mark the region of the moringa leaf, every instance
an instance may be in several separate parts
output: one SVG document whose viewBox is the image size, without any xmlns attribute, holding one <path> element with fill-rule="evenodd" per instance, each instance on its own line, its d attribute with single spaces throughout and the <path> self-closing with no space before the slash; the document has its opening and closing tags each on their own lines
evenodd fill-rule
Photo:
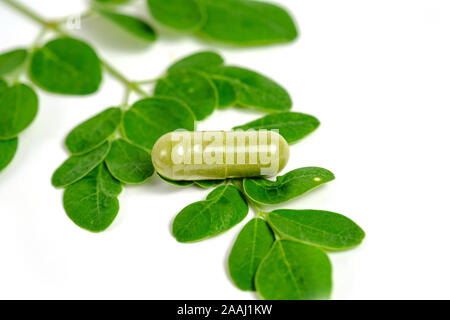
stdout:
<svg viewBox="0 0 450 320">
<path fill-rule="evenodd" d="M 136 184 L 143 183 L 154 174 L 154 168 L 152 163 L 151 156 L 149 152 L 122 139 L 119 139 L 112 142 L 111 149 L 105 160 L 105 162 L 111 174 L 117 179 L 123 183 L 132 184 Z"/>
<path fill-rule="evenodd" d="M 0 139 L 5 140 L 12 139 L 29 126 L 36 116 L 38 109 L 38 99 L 36 94 L 32 88 L 24 84 L 17 84 L 11 87 L 3 89 L 0 98 Z"/>
<path fill-rule="evenodd" d="M 127 32 L 145 41 L 150 42 L 154 42 L 156 39 L 156 33 L 154 29 L 150 25 L 144 21 L 138 18 L 132 16 L 121 14 L 106 10 L 96 9 L 103 17 L 115 24 Z"/>
<path fill-rule="evenodd" d="M 256 273 L 255 280 L 255 285 L 258 292 L 264 299 L 273 300 L 302 300 L 327 299 L 330 297 L 332 285 L 332 269 L 330 261 L 326 254 L 321 250 L 315 247 L 288 240 L 277 240 L 268 254 L 261 263 Z"/>
<path fill-rule="evenodd" d="M 272 228 L 283 237 L 290 239 L 317 246 L 327 250 L 345 250 L 359 245 L 362 241 L 365 235 L 364 231 L 355 223 L 348 218 L 340 214 L 332 212 L 316 210 L 290 210 L 284 209 L 273 211 L 267 214 L 267 219 Z"/>
<path fill-rule="evenodd" d="M 9 164 L 13 159 L 17 150 L 18 144 L 18 139 L 17 137 L 9 140 L 0 140 L 0 172 L 8 166 Z"/>
<path fill-rule="evenodd" d="M 170 184 L 180 187 L 186 187 L 194 185 L 196 185 L 201 188 L 206 189 L 207 189 L 218 186 L 224 183 L 225 180 L 198 180 L 194 181 L 190 180 L 172 180 L 163 176 L 158 173 L 161 179 Z"/>
<path fill-rule="evenodd" d="M 217 53 L 210 51 L 203 51 L 186 57 L 176 62 L 169 68 L 169 72 L 186 69 L 194 69 L 202 72 L 208 76 L 216 88 L 218 98 L 217 105 L 220 107 L 226 107 L 232 105 L 236 99 L 236 94 L 231 82 L 213 76 L 212 71 L 224 64 L 223 58 Z"/>
<path fill-rule="evenodd" d="M 196 185 L 202 188 L 207 189 L 214 187 L 216 187 L 224 183 L 226 181 L 224 180 L 197 180 L 192 182 Z"/>
<path fill-rule="evenodd" d="M 212 51 L 203 51 L 188 56 L 174 63 L 168 70 L 170 72 L 186 69 L 194 69 L 203 71 L 212 69 L 223 65 L 224 61 L 222 57 L 217 53 Z"/>
<path fill-rule="evenodd" d="M 159 22 L 171 28 L 183 31 L 191 31 L 198 28 L 203 21 L 203 14 L 201 8 L 196 0 L 146 0 L 152 16 Z"/>
<path fill-rule="evenodd" d="M 231 251 L 228 261 L 228 266 L 231 278 L 238 288 L 242 290 L 255 291 L 254 278 L 258 267 L 271 248 L 275 240 L 274 235 L 270 228 L 264 220 L 258 218 L 254 218 L 248 222 L 239 234 Z"/>
<path fill-rule="evenodd" d="M 260 74 L 250 70 L 238 67 L 223 66 L 224 61 L 222 57 L 215 53 L 209 51 L 205 51 L 185 57 L 172 65 L 169 71 L 188 72 L 190 69 L 192 74 L 196 70 L 209 80 L 215 88 L 217 97 L 216 106 L 223 107 L 238 104 L 242 107 L 251 107 L 268 111 L 288 111 L 292 106 L 292 101 L 287 91 L 272 80 Z M 172 84 L 172 90 L 163 92 L 160 94 L 173 95 L 172 91 L 177 90 L 179 86 L 179 82 L 190 84 L 186 76 L 179 76 L 180 80 Z M 187 91 L 191 90 L 188 85 L 177 97 L 183 100 L 189 105 L 196 104 L 195 95 L 190 103 L 183 96 Z"/>
<path fill-rule="evenodd" d="M 229 81 L 218 78 L 216 78 L 212 77 L 212 80 L 216 88 L 218 97 L 218 107 L 221 108 L 227 107 L 233 105 L 236 101 L 236 92 L 233 86 L 233 83 Z"/>
<path fill-rule="evenodd" d="M 175 29 L 186 31 L 196 30 L 200 36 L 217 41 L 238 45 L 263 45 L 294 40 L 298 34 L 293 20 L 285 10 L 272 4 L 257 1 L 241 0 L 146 0 L 154 18 L 161 23 Z"/>
<path fill-rule="evenodd" d="M 325 169 L 316 167 L 306 167 L 293 170 L 282 176 L 278 176 L 275 181 L 262 178 L 246 178 L 243 182 L 243 188 L 246 195 L 252 200 L 259 204 L 266 205 L 277 204 L 288 201 L 301 195 L 327 182 L 334 180 L 334 174 Z"/>
<path fill-rule="evenodd" d="M 121 121 L 122 113 L 119 108 L 109 108 L 77 126 L 77 127 L 70 132 L 65 141 L 65 143 L 69 151 L 73 154 L 81 154 L 90 151 L 103 143 L 111 136 L 112 136 L 118 127 Z"/>
<path fill-rule="evenodd" d="M 104 160 L 108 153 L 110 149 L 110 141 L 104 143 L 97 148 L 87 153 L 80 155 L 76 155 L 72 156 L 63 163 L 54 173 L 52 177 L 52 183 L 54 187 L 65 187 L 79 180 L 91 172 L 95 168 Z"/>
<path fill-rule="evenodd" d="M 205 11 L 206 21 L 198 32 L 202 36 L 217 41 L 225 42 L 236 45 L 264 45 L 283 42 L 288 42 L 297 38 L 298 34 L 295 24 L 289 14 L 283 9 L 275 5 L 266 2 L 246 0 L 199 0 Z"/>
<path fill-rule="evenodd" d="M 180 187 L 185 187 L 192 186 L 194 183 L 194 181 L 184 180 L 172 180 L 163 176 L 158 173 L 158 176 L 164 181 L 175 186 Z"/>
<path fill-rule="evenodd" d="M 243 220 L 246 216 L 248 212 L 248 206 L 239 191 L 232 184 L 226 184 L 215 189 L 207 196 L 206 200 L 193 203 L 184 208 L 176 217 L 173 223 L 172 228 L 174 237 L 180 242 L 192 242 L 215 236 L 228 230 Z"/>
<path fill-rule="evenodd" d="M 214 79 L 220 79 L 228 82 L 232 84 L 234 88 L 236 96 L 236 102 L 245 107 L 251 107 L 271 112 L 288 111 L 292 106 L 292 101 L 288 92 L 274 81 L 262 75 L 250 70 L 238 67 L 228 66 L 224 66 L 213 71 L 213 75 Z"/>
<path fill-rule="evenodd" d="M 4 90 L 8 87 L 8 85 L 6 81 L 0 78 L 0 96 Z"/>
<path fill-rule="evenodd" d="M 93 232 L 99 232 L 104 230 L 109 227 L 114 220 L 119 210 L 119 202 L 117 198 L 122 190 L 121 184 L 111 176 L 103 162 L 88 175 L 77 182 L 67 187 L 64 193 L 63 201 L 65 210 L 70 219 L 76 224 L 82 228 L 86 229 Z"/>
<path fill-rule="evenodd" d="M 203 120 L 213 112 L 217 103 L 217 94 L 214 85 L 210 79 L 198 71 L 189 69 L 182 69 L 171 72 L 157 82 L 154 92 L 155 95 L 172 97 L 181 100 L 192 110 L 197 120 Z"/>
<path fill-rule="evenodd" d="M 86 95 L 96 92 L 99 88 L 102 78 L 101 63 L 96 53 L 89 45 L 82 41 L 73 38 L 63 37 L 51 41 L 41 48 L 37 49 L 33 54 L 31 58 L 30 71 L 30 76 L 33 81 L 42 88 L 48 91 L 61 94 Z"/>
<path fill-rule="evenodd" d="M 123 121 L 123 130 L 126 137 L 132 142 L 148 150 L 152 149 L 155 142 L 164 134 L 179 129 L 185 129 L 189 131 L 194 131 L 194 116 L 188 107 L 181 102 L 171 98 L 153 97 L 138 101 L 124 114 Z"/>
<path fill-rule="evenodd" d="M 262 129 L 271 130 L 276 129 L 286 140 L 290 144 L 298 141 L 311 133 L 319 127 L 320 123 L 314 116 L 301 113 L 291 112 L 281 112 L 267 115 L 261 118 L 243 125 L 234 127 L 233 130 L 239 129 L 246 130 L 253 129 L 258 130 Z"/>
<path fill-rule="evenodd" d="M 28 51 L 24 49 L 18 49 L 7 52 L 6 52 L 0 55 L 0 76 L 11 73 L 12 72 L 24 64 L 28 55 Z"/>
</svg>

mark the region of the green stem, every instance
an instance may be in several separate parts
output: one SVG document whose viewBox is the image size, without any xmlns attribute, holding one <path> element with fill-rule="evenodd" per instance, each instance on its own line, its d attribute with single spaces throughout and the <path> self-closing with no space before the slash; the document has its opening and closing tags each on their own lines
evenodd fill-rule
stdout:
<svg viewBox="0 0 450 320">
<path fill-rule="evenodd" d="M 25 15 L 36 22 L 44 26 L 46 26 L 49 24 L 45 20 L 35 13 L 31 11 L 27 8 L 13 0 L 3 0 L 4 2 L 23 14 Z"/>
<path fill-rule="evenodd" d="M 63 36 L 69 36 L 66 32 L 61 29 L 58 22 L 51 22 L 47 21 L 34 12 L 22 5 L 13 0 L 1 0 L 7 4 L 11 7 L 20 12 L 45 28 L 51 29 L 55 32 Z M 114 77 L 121 82 L 126 88 L 131 90 L 144 97 L 149 95 L 145 91 L 140 88 L 138 84 L 129 80 L 117 70 L 107 62 L 101 59 L 101 62 L 104 68 Z"/>
<path fill-rule="evenodd" d="M 155 79 L 151 79 L 136 81 L 133 83 L 137 84 L 151 84 L 156 82 L 160 79 L 158 78 L 153 78 Z"/>
<path fill-rule="evenodd" d="M 42 28 L 38 35 L 34 41 L 32 45 L 31 51 L 32 49 L 32 52 L 35 48 L 39 46 L 39 44 L 42 40 L 46 34 L 48 30 L 48 27 L 42 27 Z"/>
<path fill-rule="evenodd" d="M 131 95 L 131 91 L 128 87 L 125 92 L 123 101 L 121 107 L 122 110 L 125 111 L 128 109 L 129 103 L 130 93 Z"/>
<path fill-rule="evenodd" d="M 259 217 L 264 218 L 262 219 L 267 220 L 266 218 L 267 214 L 268 213 L 261 210 L 261 209 L 257 207 L 253 207 L 256 212 L 256 216 Z"/>
<path fill-rule="evenodd" d="M 121 82 L 129 89 L 143 96 L 148 96 L 148 94 L 135 83 L 129 80 L 122 74 L 116 69 L 107 62 L 103 60 L 102 59 L 102 64 L 105 69 L 106 70 L 114 77 Z"/>
<path fill-rule="evenodd" d="M 21 76 L 24 74 L 29 67 L 30 62 L 31 58 L 31 52 L 35 50 L 39 43 L 45 35 L 48 29 L 47 27 L 42 27 L 41 31 L 38 34 L 31 47 L 32 48 L 28 50 L 29 52 L 24 63 L 20 67 L 17 72 L 13 79 L 13 84 L 18 84 L 20 81 Z"/>
</svg>

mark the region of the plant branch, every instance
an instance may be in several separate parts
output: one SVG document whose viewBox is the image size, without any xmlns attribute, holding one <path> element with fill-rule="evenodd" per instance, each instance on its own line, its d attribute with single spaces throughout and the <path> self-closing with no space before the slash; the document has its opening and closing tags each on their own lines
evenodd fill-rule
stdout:
<svg viewBox="0 0 450 320">
<path fill-rule="evenodd" d="M 42 26 L 42 27 L 46 29 L 50 29 L 59 34 L 63 36 L 69 36 L 65 31 L 61 29 L 59 22 L 55 22 L 47 21 L 36 13 L 22 5 L 14 0 L 1 0 L 5 3 L 16 10 Z M 104 69 L 108 72 L 115 78 L 119 81 L 128 89 L 133 91 L 142 96 L 149 96 L 144 90 L 140 88 L 138 84 L 129 80 L 122 74 L 106 61 L 102 59 L 100 59 Z"/>
<path fill-rule="evenodd" d="M 44 26 L 48 26 L 48 22 L 32 11 L 31 11 L 27 8 L 13 0 L 3 0 L 4 2 L 15 9 L 31 19 L 40 24 Z"/>
<path fill-rule="evenodd" d="M 41 40 L 43 39 L 46 34 L 48 30 L 48 27 L 42 27 L 41 31 L 38 34 L 32 45 L 31 50 L 33 50 L 37 47 L 38 47 Z"/>
<path fill-rule="evenodd" d="M 121 107 L 122 110 L 125 111 L 127 110 L 125 109 L 127 109 L 129 105 L 129 101 L 131 90 L 127 88 L 125 91 L 124 97 L 123 100 Z"/>
<path fill-rule="evenodd" d="M 142 96 L 148 96 L 148 94 L 135 83 L 127 79 L 127 78 L 111 65 L 107 62 L 105 60 L 101 60 L 103 67 L 114 77 L 121 82 L 129 89 L 137 93 Z"/>
<path fill-rule="evenodd" d="M 133 83 L 140 84 L 150 84 L 155 83 L 161 78 L 152 78 L 154 79 L 149 79 L 136 81 Z"/>
</svg>

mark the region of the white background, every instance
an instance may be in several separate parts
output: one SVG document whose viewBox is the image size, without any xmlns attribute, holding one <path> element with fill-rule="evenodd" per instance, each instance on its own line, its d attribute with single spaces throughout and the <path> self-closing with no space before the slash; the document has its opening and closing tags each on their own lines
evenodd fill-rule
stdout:
<svg viewBox="0 0 450 320">
<path fill-rule="evenodd" d="M 450 223 L 449 156 L 450 60 L 450 3 L 445 0 L 295 0 L 277 0 L 292 12 L 301 28 L 302 36 L 296 43 L 263 48 L 218 48 L 228 62 L 257 70 L 275 79 L 292 93 L 296 111 L 314 114 L 323 124 L 314 134 L 291 148 L 292 157 L 285 171 L 304 166 L 321 166 L 332 170 L 337 176 L 335 181 L 283 206 L 287 208 L 313 208 L 340 212 L 353 219 L 366 230 L 367 237 L 360 248 L 346 252 L 331 254 L 334 280 L 333 299 L 449 298 L 450 275 L 449 235 Z M 32 125 L 20 138 L 20 148 L 13 163 L 0 176 L 0 298 L 60 298 L 253 299 L 256 295 L 238 290 L 227 276 L 226 260 L 234 239 L 243 224 L 220 236 L 195 244 L 178 244 L 170 233 L 171 222 L 178 211 L 191 202 L 204 199 L 208 192 L 196 188 L 180 189 L 163 183 L 155 176 L 144 186 L 125 187 L 120 199 L 121 209 L 114 224 L 105 233 L 93 234 L 76 227 L 67 217 L 62 207 L 62 191 L 54 189 L 50 183 L 51 174 L 68 155 L 63 146 L 64 137 L 74 126 L 109 106 L 120 104 L 123 93 L 120 84 L 106 75 L 101 89 L 97 94 L 86 97 L 68 97 L 39 92 L 40 112 Z M 76 34 L 94 44 L 101 56 L 115 65 L 132 79 L 157 78 L 175 59 L 212 45 L 186 36 L 162 33 L 159 41 L 149 47 L 133 40 L 117 36 L 108 24 L 88 20 Z M 0 50 L 29 45 L 37 36 L 39 27 L 0 2 Z M 258 112 L 228 109 L 217 113 L 198 125 L 200 129 L 227 129 L 261 116 Z M 60 17 L 81 11 L 87 4 L 83 1 L 22 1 L 48 18 Z M 146 18 L 147 14 L 142 4 L 136 11 Z"/>
</svg>

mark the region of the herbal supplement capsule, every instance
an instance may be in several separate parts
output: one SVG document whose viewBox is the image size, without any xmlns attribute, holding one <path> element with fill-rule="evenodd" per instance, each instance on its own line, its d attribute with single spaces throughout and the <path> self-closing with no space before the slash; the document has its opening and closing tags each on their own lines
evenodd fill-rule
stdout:
<svg viewBox="0 0 450 320">
<path fill-rule="evenodd" d="M 276 132 L 264 130 L 257 131 L 233 131 L 229 132 L 219 131 L 192 132 L 184 131 L 177 131 L 165 134 L 155 144 L 152 151 L 152 159 L 154 167 L 159 174 L 171 180 L 201 180 L 220 179 L 240 177 L 273 176 L 283 169 L 289 159 L 289 147 L 285 139 Z"/>
</svg>

